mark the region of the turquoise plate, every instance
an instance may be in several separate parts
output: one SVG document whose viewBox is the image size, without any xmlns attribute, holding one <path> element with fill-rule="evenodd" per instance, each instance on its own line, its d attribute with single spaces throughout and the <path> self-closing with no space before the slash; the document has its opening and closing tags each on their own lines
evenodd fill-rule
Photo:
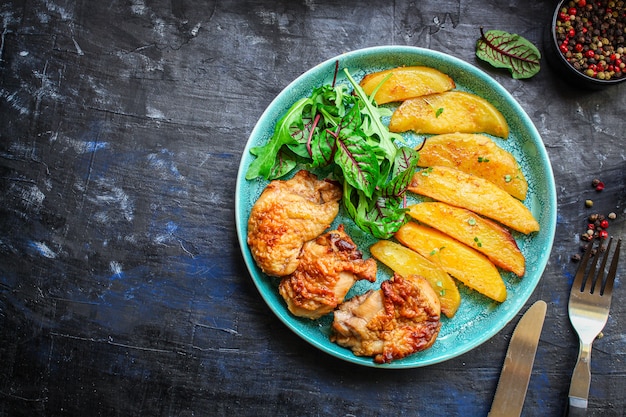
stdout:
<svg viewBox="0 0 626 417">
<path fill-rule="evenodd" d="M 312 68 L 288 85 L 271 103 L 262 115 L 251 133 L 242 157 L 238 174 L 236 192 L 236 223 L 238 239 L 244 259 L 251 276 L 263 299 L 280 320 L 293 331 L 314 346 L 331 355 L 356 364 L 386 368 L 412 368 L 438 363 L 458 356 L 482 344 L 501 330 L 523 307 L 533 292 L 541 277 L 551 252 L 556 224 L 556 192 L 551 166 L 541 138 L 529 117 L 512 96 L 500 85 L 479 69 L 461 60 L 436 51 L 407 46 L 383 46 L 364 49 L 346 53 L 328 60 Z M 290 314 L 277 290 L 278 280 L 264 275 L 255 264 L 246 242 L 248 218 L 251 208 L 267 184 L 261 180 L 247 181 L 244 175 L 253 158 L 249 151 L 251 147 L 266 143 L 272 134 L 276 122 L 299 98 L 309 95 L 316 86 L 332 83 L 336 61 L 341 66 L 337 82 L 348 83 L 342 70 L 346 67 L 356 80 L 360 80 L 365 74 L 398 66 L 421 65 L 437 68 L 453 78 L 458 90 L 469 91 L 487 99 L 502 112 L 509 124 L 510 132 L 508 139 L 493 138 L 497 144 L 512 153 L 518 161 L 529 183 L 529 190 L 525 203 L 540 224 L 541 230 L 528 236 L 517 233 L 513 234 L 526 259 L 526 274 L 521 279 L 510 273 L 502 273 L 508 292 L 508 299 L 500 305 L 459 284 L 462 302 L 456 315 L 451 320 L 443 316 L 441 331 L 435 343 L 430 349 L 390 363 L 381 365 L 375 364 L 370 357 L 357 357 L 349 350 L 330 342 L 329 337 L 332 313 L 316 321 L 298 318 Z M 342 222 L 365 256 L 370 257 L 368 247 L 376 241 L 359 229 L 341 210 L 333 228 Z M 348 294 L 347 298 L 373 288 L 379 288 L 381 282 L 391 276 L 390 270 L 379 263 L 377 283 L 359 281 Z M 406 138 L 412 146 L 421 143 L 422 137 L 407 133 Z"/>
</svg>

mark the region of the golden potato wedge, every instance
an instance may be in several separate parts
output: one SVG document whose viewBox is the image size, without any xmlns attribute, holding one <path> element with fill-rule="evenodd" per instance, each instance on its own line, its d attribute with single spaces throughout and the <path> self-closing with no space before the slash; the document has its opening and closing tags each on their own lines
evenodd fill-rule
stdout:
<svg viewBox="0 0 626 417">
<path fill-rule="evenodd" d="M 469 246 L 488 257 L 494 264 L 504 270 L 509 271 L 521 277 L 525 271 L 525 259 L 516 242 L 509 230 L 490 220 L 483 218 L 471 211 L 439 202 L 425 202 L 411 205 L 408 212 L 411 217 L 444 233 Z"/>
<path fill-rule="evenodd" d="M 518 163 L 513 155 L 500 147 L 490 138 L 482 134 L 462 133 L 451 133 L 432 136 L 426 139 L 419 152 L 420 157 L 418 165 L 422 167 L 437 166 L 447 166 L 487 179 L 520 200 L 525 200 L 528 188 L 528 183 Z"/>
<path fill-rule="evenodd" d="M 540 226 L 528 208 L 521 202 L 489 181 L 476 176 L 448 167 L 436 166 L 423 169 L 415 173 L 408 187 L 409 191 L 458 207 L 462 207 L 499 222 L 508 227 L 525 234 L 538 231 Z"/>
<path fill-rule="evenodd" d="M 471 93 L 459 91 L 447 91 L 425 96 L 413 98 L 405 101 L 394 111 L 389 124 L 389 130 L 393 132 L 413 131 L 417 133 L 434 134 L 439 134 L 459 132 L 468 133 L 486 133 L 507 139 L 509 132 L 508 124 L 501 112 L 486 99 Z"/>
<path fill-rule="evenodd" d="M 441 266 L 444 270 L 467 286 L 492 299 L 499 302 L 505 301 L 507 292 L 503 280 L 496 267 L 483 255 L 468 246 L 433 228 L 413 222 L 408 222 L 396 232 L 395 237 L 404 245 L 416 251 L 428 259 Z"/>
<path fill-rule="evenodd" d="M 449 318 L 453 317 L 460 305 L 461 299 L 456 282 L 438 265 L 432 262 L 413 250 L 394 242 L 387 240 L 380 240 L 370 247 L 370 251 L 372 256 L 387 266 L 396 273 L 406 278 L 412 275 L 418 275 L 424 277 L 432 286 L 440 301 L 441 307 L 441 311 Z"/>
<path fill-rule="evenodd" d="M 366 94 L 370 96 L 377 87 L 380 86 L 374 98 L 377 104 L 384 104 L 399 101 L 403 101 L 407 99 L 425 95 L 447 91 L 455 88 L 455 84 L 451 77 L 433 68 L 422 66 L 411 66 L 407 67 L 399 67 L 366 75 L 361 81 L 360 84 Z M 382 85 L 379 84 L 388 76 Z"/>
</svg>

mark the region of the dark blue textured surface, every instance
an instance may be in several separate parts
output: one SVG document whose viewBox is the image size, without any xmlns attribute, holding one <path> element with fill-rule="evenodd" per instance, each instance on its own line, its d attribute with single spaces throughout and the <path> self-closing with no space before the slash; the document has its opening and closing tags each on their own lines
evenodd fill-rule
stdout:
<svg viewBox="0 0 626 417">
<path fill-rule="evenodd" d="M 478 61 L 473 54 L 480 26 L 518 33 L 539 45 L 554 2 L 440 1 L 353 2 L 311 1 L 154 1 L 70 2 L 62 0 L 8 0 L 0 4 L 0 416 L 327 416 L 415 415 L 420 416 L 484 416 L 488 412 L 515 319 L 490 341 L 456 359 L 415 370 L 378 370 L 349 364 L 319 352 L 286 328 L 262 301 L 243 264 L 234 227 L 234 190 L 239 161 L 250 131 L 269 102 L 291 81 L 316 64 L 345 51 L 386 44 L 421 46 L 450 54 L 484 69 L 517 99 L 539 129 L 552 163 L 558 192 L 558 227 L 547 270 L 528 304 L 543 298 L 549 306 L 523 416 L 560 416 L 579 346 L 567 319 L 567 297 L 576 265 L 570 262 L 590 211 L 618 213 L 610 232 L 626 236 L 625 85 L 599 92 L 578 92 L 545 65 L 535 78 L 521 82 Z M 594 345 L 589 416 L 626 416 L 626 309 L 623 302 L 626 258 L 622 257 L 613 309 L 603 336 Z M 607 188 L 598 194 L 589 187 L 594 176 L 602 178 Z M 592 210 L 584 208 L 584 199 L 594 199 Z"/>
</svg>

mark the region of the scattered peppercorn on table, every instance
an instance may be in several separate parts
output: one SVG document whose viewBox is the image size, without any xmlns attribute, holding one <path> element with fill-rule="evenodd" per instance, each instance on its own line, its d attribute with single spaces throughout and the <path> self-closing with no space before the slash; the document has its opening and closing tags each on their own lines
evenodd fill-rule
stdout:
<svg viewBox="0 0 626 417">
<path fill-rule="evenodd" d="M 439 0 L 380 2 L 317 2 L 235 1 L 25 2 L 10 0 L 1 5 L 0 54 L 0 416 L 327 416 L 415 415 L 420 416 L 487 416 L 514 326 L 528 306 L 542 298 L 549 306 L 522 415 L 562 415 L 579 343 L 567 317 L 567 298 L 582 244 L 610 236 L 626 236 L 625 83 L 598 91 L 584 91 L 566 81 L 546 63 L 543 42 L 555 5 L 552 1 L 518 2 Z M 533 121 L 547 149 L 556 183 L 558 220 L 552 251 L 543 276 L 527 304 L 497 335 L 468 352 L 444 362 L 418 368 L 390 370 L 380 366 L 359 366 L 325 353 L 295 335 L 264 303 L 247 270 L 236 237 L 234 207 L 239 163 L 254 125 L 277 94 L 307 70 L 341 53 L 379 45 L 417 46 L 449 54 L 481 69 L 510 92 Z M 620 417 L 626 407 L 626 353 L 622 344 L 626 328 L 626 287 L 617 279 L 610 319 L 594 349 L 593 377 L 588 416 Z M 613 77 L 623 68 L 624 52 L 610 45 L 624 37 L 622 1 L 608 1 L 603 13 L 623 24 L 610 35 L 594 34 L 612 18 L 597 21 L 585 14 L 592 0 L 568 2 L 560 20 L 563 50 L 598 77 Z M 482 28 L 520 34 L 542 51 L 541 71 L 527 80 L 514 80 L 508 70 L 491 67 L 475 55 Z M 626 262 L 619 262 L 618 278 L 626 278 Z"/>
</svg>

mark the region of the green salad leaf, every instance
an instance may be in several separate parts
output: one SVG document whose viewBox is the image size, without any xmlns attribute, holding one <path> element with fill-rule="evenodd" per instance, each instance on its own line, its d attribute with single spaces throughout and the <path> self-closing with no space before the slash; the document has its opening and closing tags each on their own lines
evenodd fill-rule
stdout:
<svg viewBox="0 0 626 417">
<path fill-rule="evenodd" d="M 272 178 L 277 178 L 287 174 L 295 167 L 295 160 L 290 161 L 291 168 L 284 166 L 282 159 L 287 155 L 281 154 L 281 158 L 277 158 L 283 145 L 290 145 L 297 141 L 291 134 L 293 125 L 298 126 L 303 129 L 302 125 L 303 121 L 302 116 L 304 108 L 311 105 L 311 98 L 302 98 L 294 104 L 284 116 L 278 121 L 273 135 L 269 141 L 263 146 L 259 147 L 254 147 L 249 151 L 257 157 L 250 165 L 246 173 L 246 179 L 249 180 L 260 176 L 267 179 Z"/>
<path fill-rule="evenodd" d="M 513 78 L 518 79 L 530 78 L 539 72 L 540 68 L 541 53 L 535 45 L 520 35 L 498 30 L 491 30 L 485 33 L 482 27 L 480 29 L 481 36 L 476 45 L 476 53 L 477 57 L 489 63 L 495 67 L 509 69 Z"/>
<path fill-rule="evenodd" d="M 383 122 L 383 118 L 391 114 L 390 109 L 377 106 L 373 100 L 374 92 L 369 98 L 348 71 L 344 71 L 353 91 L 346 85 L 323 85 L 313 90 L 310 96 L 298 100 L 279 120 L 272 135 L 266 144 L 251 148 L 250 152 L 256 157 L 250 165 L 246 173 L 247 180 L 261 177 L 269 181 L 286 176 L 298 167 L 305 169 L 320 169 L 331 173 L 343 186 L 343 207 L 358 227 L 378 238 L 390 238 L 406 220 L 405 193 L 417 165 L 419 154 L 410 147 L 396 145 L 405 141 L 401 135 L 390 132 Z"/>
</svg>

